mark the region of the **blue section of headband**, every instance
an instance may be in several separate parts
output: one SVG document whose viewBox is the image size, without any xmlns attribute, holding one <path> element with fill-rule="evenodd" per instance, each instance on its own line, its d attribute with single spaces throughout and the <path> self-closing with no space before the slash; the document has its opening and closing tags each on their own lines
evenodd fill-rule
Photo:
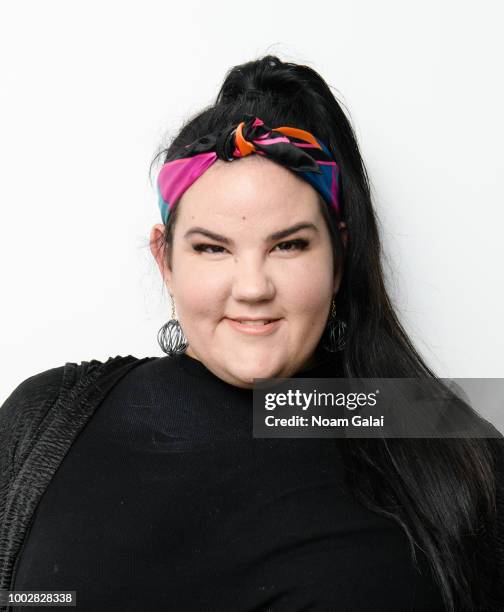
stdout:
<svg viewBox="0 0 504 612">
<path fill-rule="evenodd" d="M 318 173 L 309 171 L 300 173 L 306 181 L 310 183 L 322 196 L 328 205 L 332 207 L 336 205 L 333 202 L 333 195 L 332 191 L 333 179 L 337 182 L 339 174 L 337 167 L 332 165 L 319 163 L 320 174 Z M 317 141 L 328 156 L 332 159 L 334 159 L 328 148 L 324 143 L 317 138 Z"/>
<path fill-rule="evenodd" d="M 161 194 L 160 189 L 158 184 L 156 183 L 158 199 L 158 205 L 163 223 L 166 224 L 168 219 L 169 213 L 169 209 L 168 205 L 164 200 Z"/>
</svg>

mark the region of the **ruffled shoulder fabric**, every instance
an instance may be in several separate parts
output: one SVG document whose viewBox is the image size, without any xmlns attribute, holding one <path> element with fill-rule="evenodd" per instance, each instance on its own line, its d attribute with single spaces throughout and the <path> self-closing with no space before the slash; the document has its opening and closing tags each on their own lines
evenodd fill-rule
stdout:
<svg viewBox="0 0 504 612">
<path fill-rule="evenodd" d="M 0 408 L 0 589 L 10 589 L 15 565 L 39 500 L 74 440 L 110 388 L 132 368 L 156 357 L 139 359 L 130 355 L 111 357 L 105 363 L 97 360 L 66 364 L 31 376 L 18 385 Z M 0 611 L 7 610 L 5 606 L 0 605 Z"/>
</svg>

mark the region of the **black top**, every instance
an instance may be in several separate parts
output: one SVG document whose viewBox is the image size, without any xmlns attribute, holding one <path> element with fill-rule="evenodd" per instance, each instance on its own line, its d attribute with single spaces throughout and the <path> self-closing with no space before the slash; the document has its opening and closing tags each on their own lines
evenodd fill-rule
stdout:
<svg viewBox="0 0 504 612">
<path fill-rule="evenodd" d="M 219 379 L 198 360 L 182 355 L 155 359 L 133 369 L 113 387 L 74 442 L 41 499 L 20 558 L 14 590 L 76 590 L 78 611 L 115 610 L 219 611 L 309 611 L 437 612 L 445 609 L 422 552 L 417 550 L 419 569 L 412 563 L 407 537 L 396 523 L 366 509 L 353 500 L 343 484 L 343 468 L 338 439 L 252 438 L 252 390 L 238 388 Z M 337 365 L 327 362 L 294 376 L 312 378 L 339 376 Z M 40 608 L 14 607 L 14 611 Z"/>
</svg>

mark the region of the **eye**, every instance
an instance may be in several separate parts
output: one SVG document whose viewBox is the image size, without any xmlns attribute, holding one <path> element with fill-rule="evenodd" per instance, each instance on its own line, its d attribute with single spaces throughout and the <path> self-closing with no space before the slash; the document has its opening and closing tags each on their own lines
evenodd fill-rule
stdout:
<svg viewBox="0 0 504 612">
<path fill-rule="evenodd" d="M 286 245 L 290 247 L 295 247 L 293 248 L 283 248 L 279 250 L 286 251 L 299 250 L 303 250 L 307 247 L 309 243 L 307 240 L 303 239 L 295 239 L 297 240 L 286 241 L 278 244 L 277 247 L 281 247 L 282 245 Z"/>
<path fill-rule="evenodd" d="M 193 245 L 194 252 L 195 251 L 199 252 L 214 253 L 220 253 L 223 249 L 223 247 L 216 245 L 202 243 Z M 209 251 L 205 250 L 208 248 L 215 249 L 222 249 L 219 251 L 220 250 L 214 251 Z"/>
</svg>

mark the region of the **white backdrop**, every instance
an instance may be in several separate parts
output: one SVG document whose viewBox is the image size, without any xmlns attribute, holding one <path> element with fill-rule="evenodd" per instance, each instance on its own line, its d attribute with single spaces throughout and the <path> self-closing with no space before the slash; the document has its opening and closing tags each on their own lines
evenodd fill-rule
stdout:
<svg viewBox="0 0 504 612">
<path fill-rule="evenodd" d="M 2 3 L 0 10 L 0 91 L 1 311 L 1 370 L 0 403 L 26 377 L 69 361 L 102 360 L 115 355 L 163 356 L 156 340 L 157 330 L 169 317 L 169 300 L 148 247 L 149 228 L 160 221 L 154 188 L 148 177 L 149 164 L 165 134 L 173 133 L 188 116 L 212 102 L 228 68 L 270 52 L 287 61 L 307 63 L 322 74 L 348 112 L 370 174 L 385 247 L 389 287 L 400 317 L 418 348 L 438 375 L 446 377 L 504 377 L 503 273 L 503 163 L 502 5 L 498 2 L 425 1 L 420 2 L 345 0 L 311 4 L 295 0 L 257 1 L 248 5 L 234 2 L 103 1 L 35 0 Z"/>
</svg>

